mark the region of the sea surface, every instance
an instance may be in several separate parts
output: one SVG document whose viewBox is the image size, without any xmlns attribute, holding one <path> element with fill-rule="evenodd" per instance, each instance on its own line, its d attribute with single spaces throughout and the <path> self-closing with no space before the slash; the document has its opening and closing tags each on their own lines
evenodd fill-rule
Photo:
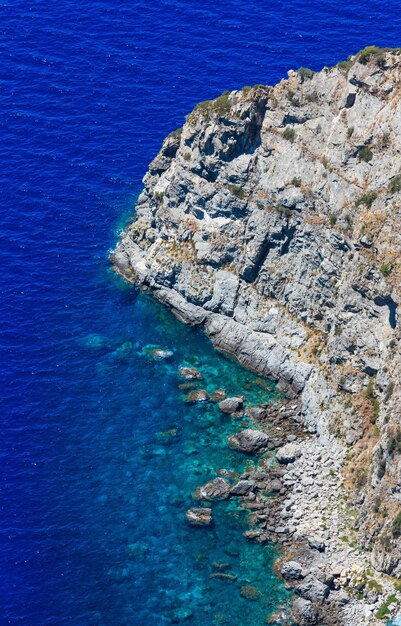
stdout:
<svg viewBox="0 0 401 626">
<path fill-rule="evenodd" d="M 211 530 L 189 528 L 184 521 L 185 509 L 194 504 L 193 491 L 223 468 L 238 473 L 254 462 L 227 448 L 227 436 L 241 425 L 221 415 L 214 405 L 188 406 L 177 372 L 182 363 L 200 368 L 208 391 L 224 386 L 228 393 L 244 393 L 248 404 L 277 399 L 275 389 L 216 353 L 201 334 L 178 323 L 167 311 L 111 274 L 107 254 L 132 214 L 143 175 L 166 134 L 178 127 L 198 101 L 216 97 L 223 91 L 257 83 L 273 84 L 299 65 L 317 69 L 337 62 L 367 45 L 401 46 L 400 2 L 392 0 L 305 1 L 127 0 L 3 0 L 0 4 L 0 95 L 1 161 L 0 286 L 2 301 L 1 361 L 0 536 L 0 625 L 159 626 L 166 624 L 259 626 L 277 606 L 286 604 L 289 596 L 271 570 L 276 550 L 252 545 L 241 536 L 247 520 L 235 502 L 213 504 L 215 523 Z M 257 602 L 241 597 L 240 586 L 255 585 L 261 594 Z M 222 562 L 236 580 L 209 577 Z M 152 351 L 155 345 L 172 352 L 169 359 L 155 359 Z"/>
</svg>

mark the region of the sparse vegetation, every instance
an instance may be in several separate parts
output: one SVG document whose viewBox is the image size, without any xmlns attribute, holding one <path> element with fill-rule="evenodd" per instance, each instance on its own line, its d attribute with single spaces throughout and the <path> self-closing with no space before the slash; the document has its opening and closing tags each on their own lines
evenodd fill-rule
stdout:
<svg viewBox="0 0 401 626">
<path fill-rule="evenodd" d="M 387 444 L 387 450 L 388 454 L 393 455 L 395 451 L 396 452 L 401 452 L 401 428 L 397 427 L 396 431 L 389 437 Z"/>
<path fill-rule="evenodd" d="M 331 213 L 329 216 L 329 221 L 331 226 L 334 226 L 337 222 L 337 217 L 333 214 Z"/>
<path fill-rule="evenodd" d="M 358 57 L 357 59 L 359 63 L 365 65 L 368 63 L 372 56 L 381 52 L 381 49 L 375 46 L 368 46 L 363 49 L 363 50 L 359 52 Z"/>
<path fill-rule="evenodd" d="M 385 600 L 379 608 L 376 613 L 376 617 L 379 619 L 385 619 L 389 614 L 389 608 L 392 604 L 396 603 L 398 604 L 399 602 L 397 598 L 394 594 L 392 594 Z"/>
<path fill-rule="evenodd" d="M 369 162 L 373 159 L 373 154 L 371 150 L 368 146 L 364 146 L 358 150 L 358 158 L 360 161 Z"/>
<path fill-rule="evenodd" d="M 312 91 L 314 92 L 307 94 L 306 98 L 308 102 L 312 103 L 313 102 L 317 102 L 319 99 L 319 97 L 316 91 Z"/>
<path fill-rule="evenodd" d="M 313 77 L 315 73 L 314 71 L 308 68 L 304 67 L 300 67 L 297 71 L 298 74 L 303 78 L 309 78 L 309 79 Z"/>
<path fill-rule="evenodd" d="M 347 136 L 348 140 L 352 136 L 354 131 L 354 127 L 352 126 L 348 128 L 347 132 Z"/>
<path fill-rule="evenodd" d="M 232 194 L 241 200 L 244 199 L 245 195 L 244 190 L 238 185 L 231 184 L 227 186 L 229 187 L 228 188 Z"/>
<path fill-rule="evenodd" d="M 367 209 L 371 208 L 373 203 L 377 198 L 377 193 L 375 192 L 367 192 L 359 197 L 355 202 L 355 206 L 358 207 L 363 204 Z"/>
<path fill-rule="evenodd" d="M 392 266 L 388 263 L 384 262 L 380 267 L 380 271 L 384 277 L 388 277 L 391 273 L 392 269 Z"/>
<path fill-rule="evenodd" d="M 213 100 L 208 100 L 201 102 L 195 107 L 193 111 L 188 117 L 189 121 L 193 115 L 200 114 L 206 119 L 209 119 L 212 114 L 215 113 L 221 116 L 226 115 L 229 111 L 231 107 L 230 96 L 231 91 L 224 91 L 219 97 Z"/>
<path fill-rule="evenodd" d="M 302 182 L 300 178 L 298 177 L 294 177 L 291 182 L 293 186 L 298 187 L 298 188 L 301 187 Z"/>
<path fill-rule="evenodd" d="M 283 133 L 283 138 L 291 142 L 292 143 L 294 142 L 296 134 L 294 129 L 290 127 L 286 127 Z"/>
<path fill-rule="evenodd" d="M 300 106 L 300 102 L 298 98 L 295 95 L 293 91 L 289 90 L 287 93 L 287 98 L 292 105 L 296 107 L 298 107 Z"/>
<path fill-rule="evenodd" d="M 391 136 L 389 131 L 385 131 L 378 140 L 377 144 L 378 144 L 379 149 L 385 149 L 389 147 L 390 145 L 390 138 Z"/>
<path fill-rule="evenodd" d="M 388 187 L 390 192 L 392 193 L 396 193 L 400 191 L 401 191 L 401 174 L 394 176 L 391 180 Z"/>
<path fill-rule="evenodd" d="M 179 127 L 171 132 L 168 136 L 167 139 L 170 139 L 179 140 L 181 136 L 183 129 L 183 127 Z"/>
</svg>

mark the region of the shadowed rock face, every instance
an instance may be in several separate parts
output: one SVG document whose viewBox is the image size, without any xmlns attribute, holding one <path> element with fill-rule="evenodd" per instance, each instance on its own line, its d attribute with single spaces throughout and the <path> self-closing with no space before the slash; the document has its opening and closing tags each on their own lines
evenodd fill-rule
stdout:
<svg viewBox="0 0 401 626">
<path fill-rule="evenodd" d="M 395 51 L 381 51 L 365 58 L 360 55 L 341 65 L 309 76 L 292 71 L 276 87 L 255 87 L 232 92 L 195 108 L 181 130 L 168 136 L 144 179 L 144 189 L 138 200 L 135 219 L 123 234 L 111 257 L 116 270 L 131 282 L 149 290 L 184 322 L 202 326 L 218 349 L 233 355 L 245 366 L 277 380 L 281 389 L 289 396 L 299 396 L 305 425 L 331 446 L 350 445 L 349 483 L 356 487 L 360 520 L 359 542 L 371 546 L 375 566 L 401 576 L 401 554 L 391 527 L 401 502 L 401 466 L 397 430 L 400 419 L 400 361 L 398 312 L 401 268 L 400 244 L 401 240 L 401 56 Z M 372 502 L 378 497 L 388 500 L 390 513 L 385 520 L 378 519 Z M 380 541 L 385 535 L 387 548 L 383 551 Z"/>
</svg>

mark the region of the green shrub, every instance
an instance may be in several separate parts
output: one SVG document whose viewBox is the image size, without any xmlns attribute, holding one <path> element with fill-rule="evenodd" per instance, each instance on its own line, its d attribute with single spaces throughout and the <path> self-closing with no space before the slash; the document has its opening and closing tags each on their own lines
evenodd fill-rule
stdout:
<svg viewBox="0 0 401 626">
<path fill-rule="evenodd" d="M 294 128 L 288 127 L 287 126 L 282 135 L 284 139 L 285 139 L 291 142 L 292 143 L 294 142 L 296 134 Z"/>
<path fill-rule="evenodd" d="M 241 200 L 244 199 L 245 194 L 243 189 L 238 185 L 235 185 L 232 184 L 228 185 L 228 188 L 234 196 Z"/>
<path fill-rule="evenodd" d="M 376 617 L 379 619 L 383 619 L 387 617 L 389 613 L 389 609 L 390 605 L 396 603 L 398 604 L 399 602 L 396 596 L 393 594 L 388 597 L 381 605 L 376 613 Z"/>
<path fill-rule="evenodd" d="M 311 92 L 313 93 L 307 94 L 306 98 L 308 102 L 312 103 L 313 102 L 317 102 L 319 99 L 319 97 L 316 91 Z"/>
<path fill-rule="evenodd" d="M 300 178 L 298 177 L 294 177 L 291 182 L 293 186 L 298 187 L 298 188 L 301 187 L 302 182 Z"/>
<path fill-rule="evenodd" d="M 329 221 L 331 226 L 333 226 L 335 225 L 337 221 L 337 217 L 333 214 L 331 213 L 329 216 Z"/>
<path fill-rule="evenodd" d="M 392 525 L 392 533 L 393 537 L 400 537 L 401 535 L 401 512 L 400 510 L 394 519 Z"/>
<path fill-rule="evenodd" d="M 300 102 L 298 98 L 296 98 L 295 94 L 291 90 L 287 92 L 287 98 L 293 106 L 298 107 L 300 106 Z"/>
<path fill-rule="evenodd" d="M 360 161 L 370 162 L 373 158 L 373 154 L 369 147 L 365 146 L 363 146 L 358 152 L 358 157 Z"/>
<path fill-rule="evenodd" d="M 388 187 L 390 192 L 392 193 L 396 193 L 400 191 L 401 191 L 401 174 L 397 175 L 391 179 L 391 180 Z"/>
<path fill-rule="evenodd" d="M 308 68 L 304 67 L 300 67 L 297 71 L 298 74 L 303 78 L 309 78 L 309 79 L 313 77 L 315 73 L 314 71 Z"/>
<path fill-rule="evenodd" d="M 365 66 L 369 61 L 373 55 L 377 54 L 381 51 L 380 50 L 377 46 L 367 46 L 359 53 L 357 61 Z"/>
<path fill-rule="evenodd" d="M 367 192 L 359 197 L 355 202 L 355 206 L 358 207 L 362 204 L 365 205 L 367 209 L 370 209 L 373 203 L 377 198 L 377 193 L 375 192 Z"/>
<path fill-rule="evenodd" d="M 349 127 L 347 131 L 347 137 L 348 139 L 351 138 L 352 135 L 354 131 L 354 127 L 352 126 L 353 127 Z"/>
<path fill-rule="evenodd" d="M 191 153 L 190 152 L 186 152 L 183 156 L 183 157 L 185 161 L 189 161 L 191 157 Z"/>
<path fill-rule="evenodd" d="M 389 131 L 387 131 L 383 133 L 378 142 L 378 145 L 380 149 L 384 149 L 389 147 L 390 145 L 390 136 L 391 136 Z"/>
<path fill-rule="evenodd" d="M 381 272 L 383 276 L 387 277 L 391 274 L 392 268 L 392 266 L 391 265 L 387 263 L 383 263 L 380 268 L 380 272 Z"/>
<path fill-rule="evenodd" d="M 396 452 L 400 452 L 401 450 L 401 431 L 400 427 L 398 427 L 394 434 L 390 437 L 387 443 L 387 450 L 388 454 L 393 455 L 395 451 Z"/>
</svg>

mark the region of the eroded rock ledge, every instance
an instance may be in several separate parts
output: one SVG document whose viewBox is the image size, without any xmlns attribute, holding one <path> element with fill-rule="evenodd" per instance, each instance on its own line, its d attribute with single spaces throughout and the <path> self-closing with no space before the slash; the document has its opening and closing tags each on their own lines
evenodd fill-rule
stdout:
<svg viewBox="0 0 401 626">
<path fill-rule="evenodd" d="M 185 322 L 202 326 L 217 348 L 235 356 L 245 366 L 275 379 L 288 397 L 298 396 L 303 423 L 323 447 L 342 450 L 341 474 L 349 507 L 354 505 L 357 517 L 353 531 L 355 544 L 368 551 L 373 568 L 401 578 L 401 503 L 400 334 L 398 320 L 401 266 L 401 51 L 370 48 L 342 63 L 317 73 L 304 70 L 290 71 L 287 78 L 274 87 L 257 86 L 223 94 L 217 100 L 200 103 L 187 118 L 183 128 L 168 136 L 144 179 L 144 189 L 139 198 L 133 223 L 126 229 L 111 256 L 115 269 L 129 281 L 151 292 Z M 370 612 L 365 623 L 375 623 Z"/>
</svg>

